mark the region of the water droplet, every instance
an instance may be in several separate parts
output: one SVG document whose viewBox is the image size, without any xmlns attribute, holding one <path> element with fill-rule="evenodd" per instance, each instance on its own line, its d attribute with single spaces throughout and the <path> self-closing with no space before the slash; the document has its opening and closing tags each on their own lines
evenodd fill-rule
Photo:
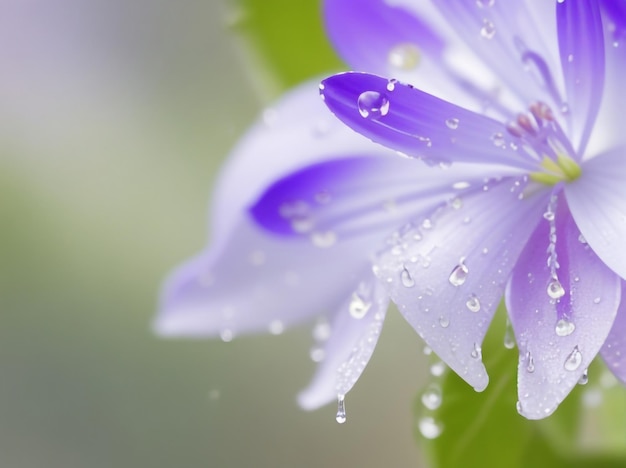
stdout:
<svg viewBox="0 0 626 468">
<path fill-rule="evenodd" d="M 553 278 L 548 285 L 547 290 L 548 296 L 553 299 L 559 299 L 565 295 L 565 291 L 559 280 L 555 278 Z"/>
<path fill-rule="evenodd" d="M 534 358 L 533 357 L 529 350 L 526 354 L 526 369 L 528 373 L 533 373 L 535 370 Z"/>
<path fill-rule="evenodd" d="M 478 297 L 473 294 L 472 295 L 471 294 L 466 302 L 466 306 L 468 310 L 475 313 L 480 311 L 481 306 Z"/>
<path fill-rule="evenodd" d="M 519 414 L 523 416 L 524 416 L 522 405 L 520 401 L 518 400 L 516 403 L 516 409 L 518 413 Z"/>
<path fill-rule="evenodd" d="M 488 8 L 493 6 L 495 2 L 495 0 L 476 0 L 476 3 L 478 7 L 483 8 Z"/>
<path fill-rule="evenodd" d="M 456 190 L 462 190 L 470 187 L 471 185 L 470 183 L 465 181 L 460 181 L 462 182 L 457 182 L 452 185 L 452 188 Z"/>
<path fill-rule="evenodd" d="M 474 343 L 474 347 L 472 351 L 471 352 L 471 357 L 474 359 L 481 359 L 482 357 L 482 350 L 480 346 L 476 343 Z"/>
<path fill-rule="evenodd" d="M 388 91 L 393 92 L 395 89 L 395 87 L 398 82 L 398 80 L 394 79 L 390 79 L 388 82 L 386 87 Z"/>
<path fill-rule="evenodd" d="M 496 29 L 494 24 L 489 20 L 488 19 L 484 19 L 483 21 L 483 25 L 480 31 L 481 36 L 486 39 L 492 39 L 496 33 Z"/>
<path fill-rule="evenodd" d="M 439 319 L 439 323 L 442 328 L 446 328 L 448 327 L 450 323 L 449 318 L 444 316 L 440 316 Z"/>
<path fill-rule="evenodd" d="M 462 199 L 458 197 L 455 197 L 450 203 L 450 205 L 453 209 L 458 210 L 461 208 L 462 208 L 463 204 Z"/>
<path fill-rule="evenodd" d="M 423 220 L 422 224 L 422 228 L 426 230 L 432 229 L 433 225 L 432 221 L 428 218 L 427 218 Z"/>
<path fill-rule="evenodd" d="M 419 49 L 415 44 L 409 43 L 403 43 L 395 46 L 389 51 L 388 58 L 389 64 L 401 70 L 412 70 L 418 66 L 421 58 L 421 54 Z"/>
<path fill-rule="evenodd" d="M 577 370 L 580 366 L 582 362 L 582 355 L 577 345 L 573 350 L 567 357 L 565 361 L 564 366 L 565 370 L 572 371 Z"/>
<path fill-rule="evenodd" d="M 433 363 L 430 367 L 430 372 L 434 377 L 438 377 L 442 376 L 445 370 L 446 366 L 444 362 L 443 361 L 439 361 L 435 363 Z"/>
<path fill-rule="evenodd" d="M 507 317 L 505 329 L 504 340 L 504 345 L 506 349 L 512 349 L 514 348 L 516 343 L 515 340 L 514 332 L 509 319 Z"/>
<path fill-rule="evenodd" d="M 336 421 L 340 424 L 341 424 L 345 423 L 347 419 L 346 415 L 345 404 L 345 397 L 343 394 L 339 394 L 338 397 L 338 409 L 336 415 Z"/>
<path fill-rule="evenodd" d="M 427 356 L 431 355 L 433 351 L 431 350 L 433 349 L 428 346 L 424 346 L 423 351 L 424 355 L 428 355 Z"/>
<path fill-rule="evenodd" d="M 579 242 L 582 244 L 587 244 L 587 242 L 585 238 L 581 233 L 578 237 Z"/>
<path fill-rule="evenodd" d="M 330 324 L 325 320 L 324 320 L 317 323 L 314 327 L 312 331 L 312 335 L 315 340 L 321 342 L 326 341 L 330 337 L 331 329 Z"/>
<path fill-rule="evenodd" d="M 458 265 L 454 267 L 454 268 L 450 274 L 449 279 L 450 284 L 456 287 L 460 286 L 464 284 L 467 278 L 469 271 L 468 267 L 464 264 L 462 259 Z"/>
<path fill-rule="evenodd" d="M 557 335 L 563 337 L 572 334 L 576 327 L 574 323 L 569 321 L 565 319 L 559 319 L 556 324 L 555 331 Z"/>
<path fill-rule="evenodd" d="M 387 96 L 375 91 L 366 91 L 361 93 L 357 102 L 360 115 L 364 118 L 373 119 L 377 119 L 388 114 L 390 104 Z"/>
<path fill-rule="evenodd" d="M 567 57 L 567 61 L 571 63 L 574 59 L 574 55 L 573 54 L 569 54 Z"/>
<path fill-rule="evenodd" d="M 311 231 L 314 225 L 313 221 L 310 217 L 306 216 L 301 216 L 295 217 L 291 220 L 291 227 L 294 232 L 299 233 L 306 233 Z"/>
<path fill-rule="evenodd" d="M 442 432 L 442 426 L 437 423 L 434 418 L 430 417 L 422 417 L 418 422 L 418 427 L 420 432 L 424 438 L 429 439 L 434 439 L 440 436 Z"/>
<path fill-rule="evenodd" d="M 504 137 L 502 133 L 496 133 L 492 135 L 491 139 L 494 145 L 498 147 L 501 147 L 505 145 L 505 141 Z"/>
<path fill-rule="evenodd" d="M 234 333 L 229 329 L 224 329 L 220 331 L 220 338 L 221 338 L 223 342 L 230 342 L 232 341 L 234 337 Z"/>
<path fill-rule="evenodd" d="M 403 268 L 402 272 L 401 273 L 401 281 L 404 287 L 405 287 L 409 288 L 414 286 L 415 282 L 410 273 L 406 268 Z"/>
<path fill-rule="evenodd" d="M 269 332 L 274 335 L 278 335 L 282 334 L 285 328 L 283 322 L 279 320 L 273 320 L 269 325 Z"/>
<path fill-rule="evenodd" d="M 315 232 L 311 234 L 311 240 L 313 244 L 317 247 L 322 248 L 328 248 L 333 246 L 337 241 L 337 235 L 332 231 L 326 231 L 322 232 Z"/>
<path fill-rule="evenodd" d="M 601 298 L 600 297 L 596 297 L 595 299 L 594 297 L 593 303 L 595 304 L 599 304 L 601 302 Z"/>
<path fill-rule="evenodd" d="M 545 212 L 544 211 L 543 217 L 548 221 L 554 221 L 555 217 L 555 215 L 553 211 L 549 210 Z"/>
<path fill-rule="evenodd" d="M 579 385 L 586 385 L 588 382 L 589 381 L 588 376 L 588 369 L 585 369 L 578 382 Z"/>
<path fill-rule="evenodd" d="M 349 306 L 349 312 L 352 317 L 356 319 L 360 319 L 364 317 L 371 308 L 372 303 L 364 300 L 355 292 L 352 296 Z"/>
<path fill-rule="evenodd" d="M 422 404 L 429 410 L 433 411 L 439 408 L 442 402 L 442 395 L 441 388 L 436 384 L 430 384 L 427 388 L 423 393 L 421 397 Z"/>
<path fill-rule="evenodd" d="M 325 351 L 323 347 L 319 346 L 313 346 L 310 350 L 310 358 L 313 362 L 318 363 L 322 362 L 324 360 L 325 356 Z"/>
<path fill-rule="evenodd" d="M 455 118 L 450 118 L 445 121 L 447 127 L 450 129 L 454 130 L 458 128 L 459 124 L 459 119 Z"/>
</svg>

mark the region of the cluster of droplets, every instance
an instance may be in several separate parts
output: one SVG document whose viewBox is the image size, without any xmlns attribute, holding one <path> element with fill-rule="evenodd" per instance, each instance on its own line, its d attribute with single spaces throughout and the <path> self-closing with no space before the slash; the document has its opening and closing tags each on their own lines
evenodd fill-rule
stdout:
<svg viewBox="0 0 626 468">
<path fill-rule="evenodd" d="M 430 367 L 430 372 L 432 380 L 420 395 L 420 400 L 422 407 L 417 422 L 417 428 L 422 437 L 429 439 L 434 439 L 440 436 L 443 431 L 443 426 L 435 417 L 437 410 L 441 407 L 443 400 L 441 382 L 446 370 L 446 365 L 433 354 L 432 349 L 427 346 L 424 349 L 424 354 L 431 357 L 432 361 Z"/>
</svg>

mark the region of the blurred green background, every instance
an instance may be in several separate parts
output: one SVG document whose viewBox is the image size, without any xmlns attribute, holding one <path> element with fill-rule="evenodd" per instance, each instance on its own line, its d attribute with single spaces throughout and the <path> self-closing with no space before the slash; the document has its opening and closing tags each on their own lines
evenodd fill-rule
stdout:
<svg viewBox="0 0 626 468">
<path fill-rule="evenodd" d="M 373 360 L 347 401 L 348 421 L 343 427 L 335 423 L 333 405 L 312 413 L 300 411 L 294 395 L 307 384 L 315 368 L 307 354 L 312 341 L 309 329 L 290 331 L 278 337 L 241 337 L 228 344 L 216 341 L 164 341 L 150 333 L 160 282 L 171 268 L 203 247 L 206 240 L 207 201 L 220 164 L 243 131 L 284 84 L 301 78 L 275 79 L 252 51 L 242 32 L 252 10 L 219 1 L 115 0 L 5 0 L 0 18 L 0 212 L 2 223 L 0 260 L 0 466 L 13 468 L 238 467 L 421 466 L 413 435 L 412 397 L 427 378 L 420 340 L 395 312 L 391 313 Z M 276 17 L 276 29 L 289 26 L 288 19 Z M 306 46 L 294 40 L 295 54 L 306 52 Z"/>
</svg>

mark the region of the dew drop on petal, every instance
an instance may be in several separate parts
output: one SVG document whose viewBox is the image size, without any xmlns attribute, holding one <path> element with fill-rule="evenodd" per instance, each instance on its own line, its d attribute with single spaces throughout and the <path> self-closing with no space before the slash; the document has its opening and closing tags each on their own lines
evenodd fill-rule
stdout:
<svg viewBox="0 0 626 468">
<path fill-rule="evenodd" d="M 364 317 L 370 309 L 372 304 L 371 302 L 363 300 L 361 296 L 356 293 L 355 292 L 352 296 L 349 306 L 349 312 L 352 317 L 356 319 L 360 319 Z"/>
<path fill-rule="evenodd" d="M 390 65 L 401 70 L 413 70 L 419 65 L 421 58 L 421 54 L 419 49 L 415 44 L 409 43 L 402 43 L 393 47 L 388 54 L 388 60 Z"/>
<path fill-rule="evenodd" d="M 534 358 L 533 357 L 529 350 L 526 354 L 526 359 L 525 357 L 526 363 L 526 369 L 528 373 L 533 373 L 535 370 Z"/>
<path fill-rule="evenodd" d="M 405 268 L 401 271 L 401 281 L 404 287 L 409 288 L 413 287 L 415 284 L 415 282 L 409 271 Z"/>
<path fill-rule="evenodd" d="M 357 102 L 359 113 L 364 118 L 375 120 L 388 114 L 390 104 L 387 96 L 376 91 L 366 91 L 361 93 Z"/>
<path fill-rule="evenodd" d="M 565 319 L 559 319 L 556 324 L 555 331 L 557 335 L 562 337 L 570 335 L 576 328 L 574 323 Z"/>
<path fill-rule="evenodd" d="M 283 322 L 279 320 L 273 320 L 269 325 L 269 332 L 274 335 L 279 335 L 283 333 L 285 328 Z"/>
<path fill-rule="evenodd" d="M 483 8 L 488 8 L 493 6 L 495 2 L 495 0 L 476 0 L 476 3 L 478 7 Z"/>
<path fill-rule="evenodd" d="M 446 366 L 444 362 L 443 361 L 439 361 L 434 363 L 430 366 L 430 372 L 434 377 L 438 377 L 442 376 L 445 370 Z"/>
<path fill-rule="evenodd" d="M 436 384 L 430 384 L 423 393 L 421 397 L 421 401 L 425 408 L 433 411 L 439 408 L 442 402 L 442 395 L 441 388 Z"/>
<path fill-rule="evenodd" d="M 469 270 L 462 260 L 461 260 L 459 264 L 453 269 L 449 276 L 449 283 L 456 287 L 460 286 L 464 284 L 468 276 Z"/>
<path fill-rule="evenodd" d="M 549 282 L 547 289 L 548 296 L 553 299 L 559 299 L 565 295 L 565 291 L 562 285 L 558 279 L 554 278 Z"/>
<path fill-rule="evenodd" d="M 484 18 L 482 27 L 480 31 L 481 36 L 486 39 L 492 39 L 496 33 L 496 29 L 494 24 L 489 20 Z"/>
<path fill-rule="evenodd" d="M 586 385 L 588 382 L 589 381 L 588 376 L 588 369 L 585 369 L 578 382 L 579 385 Z"/>
<path fill-rule="evenodd" d="M 449 318 L 444 316 L 440 316 L 439 321 L 439 323 L 442 328 L 446 328 L 448 327 L 450 323 Z"/>
<path fill-rule="evenodd" d="M 325 320 L 324 320 L 317 323 L 314 327 L 312 331 L 312 335 L 315 340 L 322 342 L 327 340 L 330 336 L 331 332 L 331 328 L 329 323 Z"/>
<path fill-rule="evenodd" d="M 595 299 L 594 297 L 593 303 L 595 304 L 599 304 L 601 302 L 601 298 L 600 297 L 596 297 Z"/>
<path fill-rule="evenodd" d="M 430 417 L 422 417 L 418 422 L 418 427 L 420 432 L 424 438 L 429 439 L 434 439 L 440 436 L 442 432 L 442 426 L 436 422 L 434 418 Z"/>
<path fill-rule="evenodd" d="M 346 415 L 345 404 L 345 397 L 343 394 L 339 394 L 338 397 L 338 409 L 336 415 L 336 421 L 340 424 L 341 424 L 345 423 L 347 419 Z"/>
<path fill-rule="evenodd" d="M 234 333 L 229 329 L 224 329 L 220 331 L 220 338 L 221 338 L 223 342 L 230 342 L 232 341 L 234 337 Z"/>
<path fill-rule="evenodd" d="M 482 350 L 480 346 L 476 343 L 474 343 L 474 347 L 472 351 L 471 352 L 471 357 L 474 359 L 481 359 L 482 357 Z"/>
<path fill-rule="evenodd" d="M 587 242 L 585 238 L 581 233 L 578 237 L 579 242 L 582 244 L 587 244 Z"/>
<path fill-rule="evenodd" d="M 325 349 L 320 346 L 313 346 L 310 350 L 310 358 L 313 362 L 318 363 L 322 362 L 324 360 L 325 356 Z"/>
<path fill-rule="evenodd" d="M 580 366 L 582 362 L 582 355 L 577 345 L 573 350 L 567 357 L 565 361 L 564 366 L 565 370 L 572 371 L 577 370 Z"/>
<path fill-rule="evenodd" d="M 459 119 L 455 118 L 450 118 L 445 121 L 447 127 L 450 129 L 454 130 L 458 128 L 459 124 Z"/>
<path fill-rule="evenodd" d="M 504 135 L 501 133 L 496 133 L 492 135 L 491 139 L 494 145 L 498 147 L 500 147 L 504 146 L 505 142 Z"/>
<path fill-rule="evenodd" d="M 481 306 L 478 297 L 473 294 L 472 293 L 466 302 L 466 306 L 468 310 L 475 313 L 480 311 Z"/>
<path fill-rule="evenodd" d="M 504 338 L 503 342 L 506 349 L 512 349 L 514 348 L 516 343 L 513 329 L 511 325 L 510 321 L 507 316 Z"/>
</svg>

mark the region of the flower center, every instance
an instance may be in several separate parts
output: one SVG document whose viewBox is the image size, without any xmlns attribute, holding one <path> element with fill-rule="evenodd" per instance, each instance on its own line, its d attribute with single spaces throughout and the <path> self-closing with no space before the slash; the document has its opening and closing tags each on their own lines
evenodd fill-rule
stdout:
<svg viewBox="0 0 626 468">
<path fill-rule="evenodd" d="M 532 180 L 549 186 L 553 186 L 561 182 L 572 182 L 581 176 L 582 169 L 574 157 L 575 152 L 549 107 L 545 103 L 538 102 L 531 105 L 528 113 L 519 115 L 516 120 L 507 126 L 509 133 L 518 138 L 525 151 L 537 164 L 537 171 L 530 172 L 529 176 Z"/>
</svg>

